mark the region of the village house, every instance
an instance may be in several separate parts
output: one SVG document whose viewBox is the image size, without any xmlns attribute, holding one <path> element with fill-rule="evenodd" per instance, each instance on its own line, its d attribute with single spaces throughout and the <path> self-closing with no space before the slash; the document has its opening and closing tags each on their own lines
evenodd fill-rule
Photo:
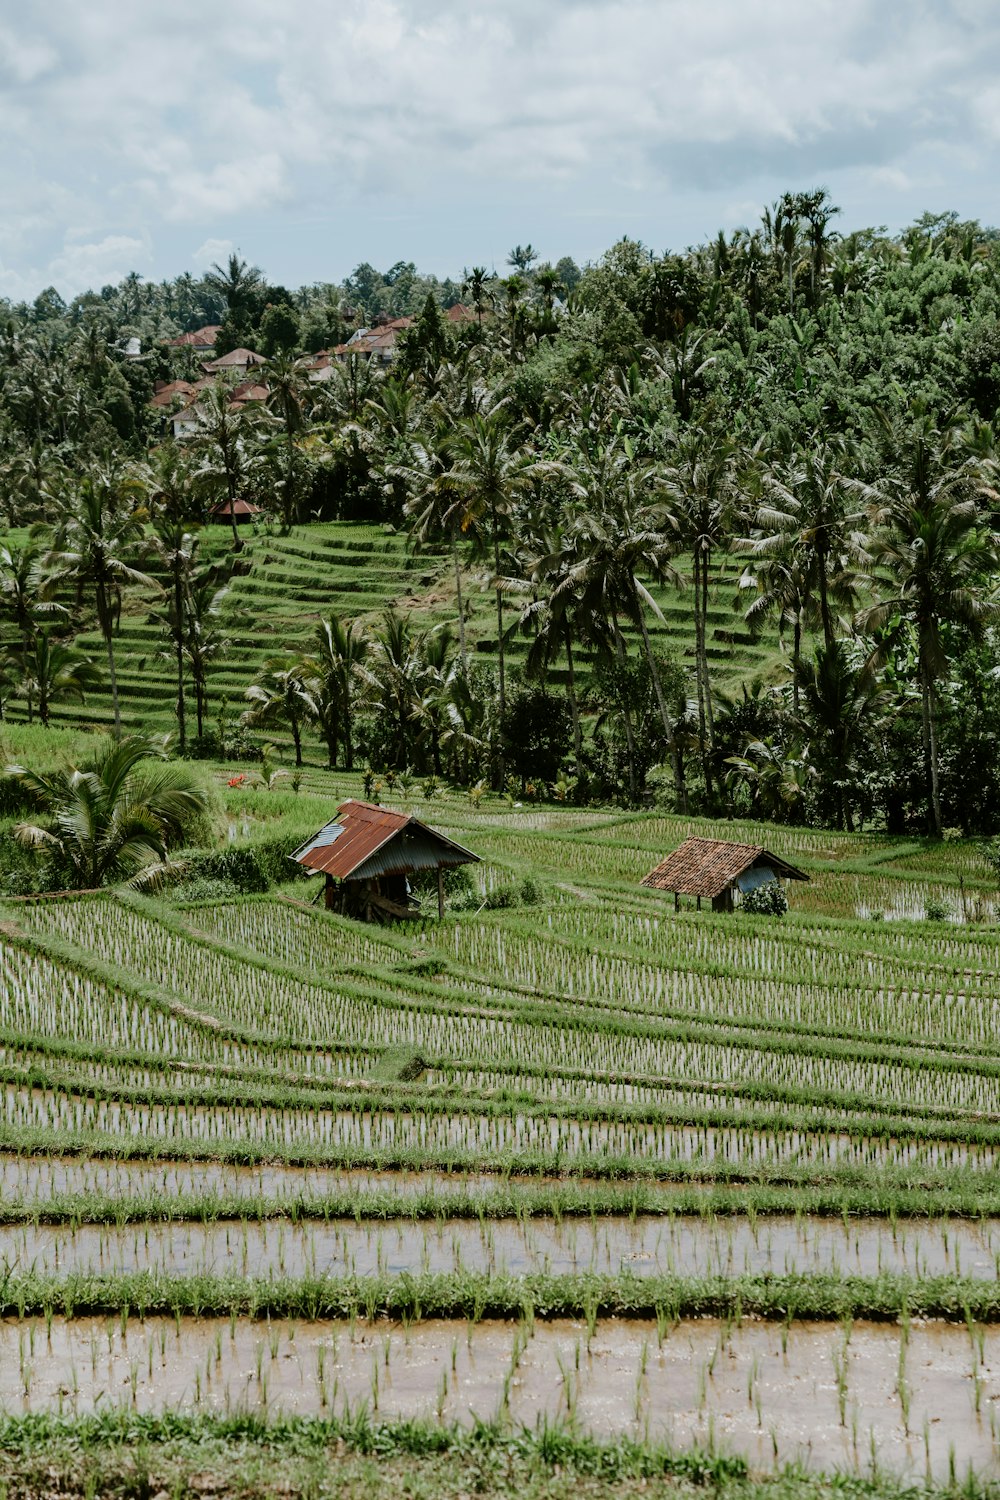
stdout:
<svg viewBox="0 0 1000 1500">
<path fill-rule="evenodd" d="M 713 911 L 730 912 L 750 890 L 775 881 L 808 881 L 808 875 L 761 847 L 723 840 L 690 837 L 639 882 L 644 887 L 673 893 L 675 910 L 679 909 L 681 894 L 695 897 L 698 910 L 703 898 L 711 900 Z"/>
</svg>

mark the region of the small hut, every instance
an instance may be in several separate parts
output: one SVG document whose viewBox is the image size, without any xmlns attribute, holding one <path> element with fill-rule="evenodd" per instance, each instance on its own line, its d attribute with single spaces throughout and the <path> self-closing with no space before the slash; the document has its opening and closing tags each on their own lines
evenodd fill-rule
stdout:
<svg viewBox="0 0 1000 1500">
<path fill-rule="evenodd" d="M 325 902 L 327 909 L 369 920 L 387 921 L 410 915 L 414 906 L 407 877 L 419 871 L 436 870 L 439 918 L 444 916 L 444 870 L 479 861 L 479 857 L 411 816 L 350 798 L 340 806 L 336 816 L 290 856 L 310 873 L 326 875 Z"/>
<path fill-rule="evenodd" d="M 210 514 L 213 519 L 222 522 L 230 522 L 234 518 L 237 525 L 250 523 L 259 515 L 263 514 L 262 508 L 242 497 L 238 497 L 231 504 L 228 499 L 212 507 Z"/>
<path fill-rule="evenodd" d="M 675 909 L 679 909 L 679 896 L 683 894 L 696 897 L 699 910 L 702 898 L 711 899 L 713 911 L 733 911 L 737 896 L 772 881 L 809 880 L 807 875 L 762 847 L 721 840 L 690 837 L 640 882 L 645 887 L 674 893 Z"/>
</svg>

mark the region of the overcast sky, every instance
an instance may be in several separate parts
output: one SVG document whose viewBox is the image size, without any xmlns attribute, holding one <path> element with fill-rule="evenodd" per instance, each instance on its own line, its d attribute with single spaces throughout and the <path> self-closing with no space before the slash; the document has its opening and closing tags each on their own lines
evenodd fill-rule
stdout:
<svg viewBox="0 0 1000 1500">
<path fill-rule="evenodd" d="M 66 296 L 135 271 L 153 279 L 202 269 L 236 246 L 278 283 L 339 280 L 364 259 L 383 269 L 401 258 L 444 276 L 479 262 L 502 270 L 510 246 L 529 241 L 547 258 L 592 259 L 625 233 L 659 250 L 680 248 L 751 220 L 784 189 L 826 185 L 844 211 L 838 224 L 903 226 L 926 208 L 998 223 L 997 162 L 1000 139 L 1000 0 L 490 0 L 172 0 L 168 5 L 136 0 L 0 0 L 0 296 L 31 297 L 51 282 Z"/>
</svg>

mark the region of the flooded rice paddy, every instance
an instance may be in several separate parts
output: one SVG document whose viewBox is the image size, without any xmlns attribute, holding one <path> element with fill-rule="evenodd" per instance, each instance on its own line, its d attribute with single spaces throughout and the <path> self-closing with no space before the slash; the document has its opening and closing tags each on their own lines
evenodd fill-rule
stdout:
<svg viewBox="0 0 1000 1500">
<path fill-rule="evenodd" d="M 386 1323 L 269 1323 L 241 1320 L 114 1319 L 0 1323 L 0 1403 L 7 1412 L 59 1410 L 66 1414 L 109 1408 L 319 1414 L 366 1407 L 380 1419 L 418 1416 L 462 1423 L 499 1416 L 531 1426 L 545 1417 L 600 1436 L 627 1434 L 741 1454 L 759 1471 L 794 1461 L 817 1469 L 888 1470 L 940 1479 L 996 1464 L 1000 1431 L 1000 1329 L 916 1322 L 909 1326 L 797 1323 L 788 1327 L 745 1320 L 735 1328 L 711 1319 L 685 1321 L 670 1329 L 635 1320 L 608 1320 L 591 1329 L 570 1320 L 525 1325 L 429 1321 L 404 1328 Z"/>
<path fill-rule="evenodd" d="M 874 1277 L 884 1272 L 924 1277 L 953 1274 L 993 1280 L 1000 1272 L 1000 1222 L 948 1220 L 890 1224 L 879 1219 L 844 1220 L 800 1217 L 700 1218 L 649 1215 L 551 1219 L 473 1219 L 385 1222 L 349 1219 L 292 1223 L 287 1219 L 62 1226 L 24 1225 L 0 1227 L 0 1262 L 20 1272 L 112 1274 L 139 1270 L 259 1277 L 469 1271 L 516 1274 L 617 1273 L 626 1270 L 636 1275 L 849 1274 Z"/>
</svg>

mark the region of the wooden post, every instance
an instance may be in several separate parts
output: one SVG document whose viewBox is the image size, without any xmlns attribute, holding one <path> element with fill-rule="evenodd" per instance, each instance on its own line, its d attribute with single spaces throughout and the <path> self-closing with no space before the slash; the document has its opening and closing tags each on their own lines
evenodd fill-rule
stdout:
<svg viewBox="0 0 1000 1500">
<path fill-rule="evenodd" d="M 675 908 L 675 912 L 679 912 L 680 908 L 679 901 L 679 893 L 675 891 L 674 896 Z"/>
<path fill-rule="evenodd" d="M 444 890 L 443 867 L 439 865 L 437 871 L 438 901 L 438 908 L 439 920 L 443 920 L 445 912 L 445 895 Z"/>
<path fill-rule="evenodd" d="M 701 899 L 700 895 L 696 897 L 696 910 L 700 912 L 701 908 Z"/>
</svg>

